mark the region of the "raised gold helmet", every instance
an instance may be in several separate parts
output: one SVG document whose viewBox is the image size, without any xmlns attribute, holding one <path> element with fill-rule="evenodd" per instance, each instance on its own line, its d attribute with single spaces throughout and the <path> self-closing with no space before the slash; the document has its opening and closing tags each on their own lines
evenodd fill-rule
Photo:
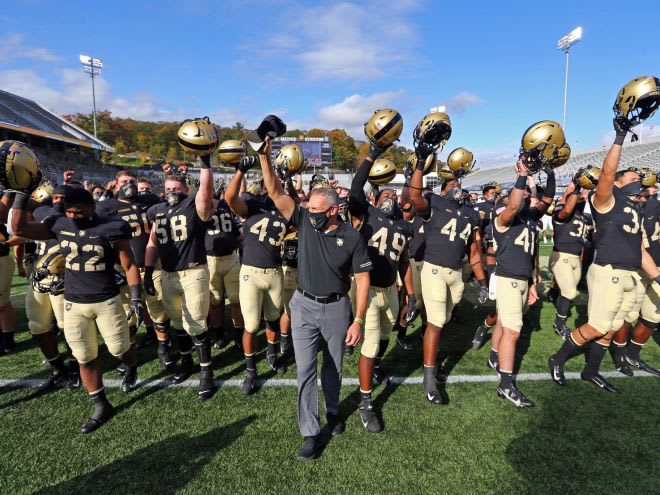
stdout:
<svg viewBox="0 0 660 495">
<path fill-rule="evenodd" d="M 300 171 L 304 165 L 304 156 L 302 150 L 298 144 L 288 144 L 281 147 L 274 161 L 274 165 L 276 169 L 281 175 L 285 174 L 290 176 Z"/>
<path fill-rule="evenodd" d="M 559 150 L 565 143 L 565 138 L 564 133 L 561 127 L 556 121 L 548 120 L 543 120 L 532 125 L 525 131 L 521 140 L 521 147 L 520 152 L 528 157 L 529 168 L 532 173 L 538 172 L 545 165 L 549 165 L 558 155 Z"/>
<path fill-rule="evenodd" d="M 464 148 L 460 147 L 452 151 L 448 156 L 447 163 L 449 169 L 453 171 L 457 177 L 461 177 L 467 175 L 472 169 L 476 163 L 472 152 Z"/>
<path fill-rule="evenodd" d="M 654 114 L 660 105 L 660 79 L 652 76 L 644 76 L 636 78 L 629 82 L 618 92 L 613 108 L 616 117 L 627 121 L 628 125 L 632 127 L 637 125 L 649 118 Z"/>
<path fill-rule="evenodd" d="M 443 112 L 434 112 L 424 116 L 418 123 L 413 133 L 413 137 L 415 148 L 417 148 L 421 145 L 426 146 L 434 150 L 441 149 L 450 137 L 452 132 L 451 122 L 448 115 Z"/>
<path fill-rule="evenodd" d="M 575 180 L 581 188 L 588 190 L 594 190 L 597 186 L 601 171 L 599 167 L 589 165 L 586 168 L 580 169 L 576 172 Z"/>
<path fill-rule="evenodd" d="M 392 181 L 396 175 L 396 167 L 393 161 L 383 158 L 376 159 L 371 167 L 368 178 L 369 182 L 374 185 L 383 185 Z"/>
<path fill-rule="evenodd" d="M 426 175 L 436 169 L 437 161 L 437 157 L 436 153 L 431 153 L 426 159 L 424 165 L 423 171 L 423 175 Z M 409 155 L 407 162 L 407 167 L 411 174 L 416 169 L 419 158 L 414 152 Z"/>
<path fill-rule="evenodd" d="M 232 139 L 223 141 L 218 147 L 218 156 L 220 160 L 230 165 L 235 165 L 248 153 L 245 144 L 241 141 Z"/>
<path fill-rule="evenodd" d="M 199 118 L 186 120 L 182 123 L 177 133 L 180 146 L 186 151 L 195 155 L 205 155 L 210 154 L 215 151 L 218 146 L 218 136 L 216 128 L 212 125 L 207 117 Z"/>
<path fill-rule="evenodd" d="M 403 121 L 402 117 L 398 111 L 391 109 L 382 109 L 375 111 L 371 118 L 364 125 L 364 131 L 369 142 L 375 145 L 387 147 L 399 139 L 403 129 Z"/>
<path fill-rule="evenodd" d="M 7 189 L 18 190 L 24 190 L 35 186 L 41 178 L 41 174 L 39 161 L 35 153 L 25 144 L 19 141 L 8 140 L 0 143 L 0 185 Z"/>
</svg>

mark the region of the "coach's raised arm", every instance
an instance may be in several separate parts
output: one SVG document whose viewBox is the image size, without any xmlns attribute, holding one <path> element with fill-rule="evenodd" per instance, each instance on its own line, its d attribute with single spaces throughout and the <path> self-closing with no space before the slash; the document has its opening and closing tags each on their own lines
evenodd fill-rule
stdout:
<svg viewBox="0 0 660 495">
<path fill-rule="evenodd" d="M 259 153 L 265 187 L 280 213 L 298 229 L 299 243 L 298 272 L 299 286 L 290 303 L 292 332 L 297 368 L 299 430 L 305 441 L 299 452 L 299 460 L 314 459 L 318 453 L 318 439 L 320 432 L 317 380 L 317 354 L 321 340 L 325 341 L 322 380 L 329 429 L 335 434 L 343 433 L 344 425 L 338 414 L 344 346 L 358 344 L 364 320 L 370 281 L 368 272 L 372 267 L 365 244 L 358 232 L 345 222 L 338 221 L 338 197 L 334 188 L 320 187 L 311 192 L 307 210 L 295 204 L 294 200 L 286 194 L 271 165 L 271 146 L 269 138 Z M 351 272 L 357 284 L 357 310 L 351 323 L 351 306 L 348 296 Z"/>
</svg>

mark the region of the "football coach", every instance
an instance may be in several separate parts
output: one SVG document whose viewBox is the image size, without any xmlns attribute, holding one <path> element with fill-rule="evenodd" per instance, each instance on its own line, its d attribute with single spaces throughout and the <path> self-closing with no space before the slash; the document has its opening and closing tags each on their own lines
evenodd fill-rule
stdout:
<svg viewBox="0 0 660 495">
<path fill-rule="evenodd" d="M 272 167 L 270 138 L 266 138 L 265 144 L 259 151 L 264 183 L 270 197 L 280 212 L 298 231 L 299 254 L 298 263 L 298 288 L 290 301 L 292 334 L 297 368 L 297 407 L 299 430 L 305 440 L 298 454 L 298 460 L 312 460 L 318 455 L 320 427 L 318 406 L 317 355 L 320 345 L 323 350 L 321 380 L 325 401 L 328 426 L 333 436 L 344 432 L 344 424 L 338 413 L 338 409 L 342 375 L 342 365 L 345 345 L 354 346 L 359 342 L 366 310 L 370 282 L 369 273 L 372 267 L 365 244 L 358 232 L 348 224 L 338 219 L 338 196 L 333 188 L 319 188 L 312 190 L 306 210 L 297 204 L 284 190 Z M 354 276 L 357 288 L 356 313 L 351 323 L 351 304 L 348 296 L 351 272 Z"/>
</svg>

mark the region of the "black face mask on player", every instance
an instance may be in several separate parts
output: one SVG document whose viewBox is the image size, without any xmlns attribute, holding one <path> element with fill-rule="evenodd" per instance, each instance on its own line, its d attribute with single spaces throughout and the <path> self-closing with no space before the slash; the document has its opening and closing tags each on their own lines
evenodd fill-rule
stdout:
<svg viewBox="0 0 660 495">
<path fill-rule="evenodd" d="M 77 228 L 82 230 L 90 228 L 93 225 L 94 221 L 94 214 L 93 214 L 87 218 L 83 218 L 73 219 L 72 220 L 74 224 Z"/>
<path fill-rule="evenodd" d="M 132 182 L 127 182 L 120 187 L 118 194 L 118 199 L 131 201 L 135 199 L 138 193 L 136 184 Z"/>
<path fill-rule="evenodd" d="M 169 191 L 171 192 L 166 193 L 165 198 L 166 201 L 170 207 L 173 207 L 177 205 L 182 201 L 187 198 L 187 195 L 181 192 Z"/>
<path fill-rule="evenodd" d="M 450 200 L 455 202 L 456 204 L 460 204 L 463 197 L 463 192 L 461 188 L 459 187 L 453 187 L 446 191 L 445 197 Z"/>
<path fill-rule="evenodd" d="M 388 198 L 381 203 L 379 207 L 380 212 L 385 216 L 390 219 L 401 219 L 403 215 L 400 205 L 392 198 Z"/>
</svg>

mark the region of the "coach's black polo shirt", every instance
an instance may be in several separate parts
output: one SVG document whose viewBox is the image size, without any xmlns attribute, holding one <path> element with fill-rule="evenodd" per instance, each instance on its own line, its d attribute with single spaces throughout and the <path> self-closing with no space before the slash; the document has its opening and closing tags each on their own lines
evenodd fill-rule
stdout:
<svg viewBox="0 0 660 495">
<path fill-rule="evenodd" d="M 317 231 L 311 224 L 307 210 L 297 205 L 291 218 L 291 225 L 298 227 L 299 246 L 298 267 L 298 283 L 300 288 L 316 296 L 324 297 L 336 294 L 346 295 L 350 288 L 350 274 L 366 272 L 372 270 L 372 264 L 368 255 L 365 243 L 359 233 L 345 222 L 339 222 L 337 228 L 329 231 Z"/>
</svg>

